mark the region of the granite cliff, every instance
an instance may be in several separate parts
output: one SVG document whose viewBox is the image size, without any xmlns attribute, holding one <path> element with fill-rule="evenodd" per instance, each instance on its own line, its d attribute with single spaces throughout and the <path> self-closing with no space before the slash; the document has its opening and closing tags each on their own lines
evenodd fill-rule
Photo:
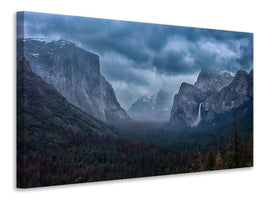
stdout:
<svg viewBox="0 0 267 200">
<path fill-rule="evenodd" d="M 109 123 L 117 123 L 129 120 L 130 119 L 117 100 L 112 86 L 108 83 L 100 72 L 99 57 L 95 54 L 81 48 L 71 42 L 65 40 L 51 41 L 46 41 L 38 39 L 18 39 L 18 60 L 25 56 L 28 59 L 32 67 L 32 71 L 44 79 L 47 83 L 51 84 L 72 104 L 96 118 Z"/>
</svg>

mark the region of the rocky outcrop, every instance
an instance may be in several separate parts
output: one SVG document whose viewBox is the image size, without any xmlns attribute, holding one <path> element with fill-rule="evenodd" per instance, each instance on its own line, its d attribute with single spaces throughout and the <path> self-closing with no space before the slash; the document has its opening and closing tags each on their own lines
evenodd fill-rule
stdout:
<svg viewBox="0 0 267 200">
<path fill-rule="evenodd" d="M 129 118 L 125 111 L 121 107 L 116 98 L 113 88 L 104 78 L 101 74 L 100 71 L 99 57 L 96 55 L 77 46 L 73 43 L 65 40 L 51 41 L 46 41 L 31 39 L 19 40 L 18 41 L 18 53 L 18 59 L 24 56 L 31 62 L 33 72 L 40 76 L 48 83 L 53 85 L 69 102 L 96 118 L 106 122 L 113 123 L 129 120 Z"/>
<path fill-rule="evenodd" d="M 198 77 L 197 82 L 193 85 L 185 83 L 182 84 L 179 91 L 177 95 L 175 95 L 171 115 L 170 122 L 175 125 L 182 125 L 193 126 L 198 119 L 198 116 L 201 116 L 201 121 L 210 122 L 214 119 L 215 115 L 227 112 L 237 108 L 246 102 L 250 101 L 253 97 L 253 73 L 252 69 L 249 74 L 248 72 L 241 70 L 239 70 L 234 77 L 226 74 L 214 75 L 210 73 L 200 73 Z"/>
</svg>

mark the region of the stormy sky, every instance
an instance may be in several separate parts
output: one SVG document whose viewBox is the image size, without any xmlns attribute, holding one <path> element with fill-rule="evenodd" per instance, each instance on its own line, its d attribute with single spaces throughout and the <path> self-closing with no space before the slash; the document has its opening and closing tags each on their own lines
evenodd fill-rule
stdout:
<svg viewBox="0 0 267 200">
<path fill-rule="evenodd" d="M 24 38 L 32 38 L 61 39 L 69 40 L 86 49 L 99 55 L 101 72 L 114 88 L 117 97 L 122 107 L 127 110 L 138 98 L 144 95 L 151 95 L 156 94 L 158 90 L 163 89 L 169 90 L 173 94 L 177 93 L 182 82 L 195 83 L 198 73 L 202 70 L 209 71 L 215 73 L 224 71 L 234 73 L 240 69 L 248 71 L 253 68 L 253 35 L 249 33 L 235 32 L 174 26 L 121 21 L 57 15 L 34 13 L 26 12 L 24 16 L 24 22 L 25 26 L 24 33 Z"/>
</svg>

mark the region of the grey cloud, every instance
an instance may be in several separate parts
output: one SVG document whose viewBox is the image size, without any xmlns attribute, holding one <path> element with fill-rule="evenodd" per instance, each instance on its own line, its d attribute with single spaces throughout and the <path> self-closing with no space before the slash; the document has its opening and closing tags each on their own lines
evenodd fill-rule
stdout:
<svg viewBox="0 0 267 200">
<path fill-rule="evenodd" d="M 175 37 L 182 38 L 189 44 L 194 44 L 200 41 L 205 41 L 215 43 L 223 43 L 230 50 L 236 47 L 233 41 L 237 42 L 245 39 L 250 42 L 245 46 L 240 46 L 241 56 L 226 60 L 225 64 L 233 66 L 240 65 L 240 67 L 251 65 L 253 59 L 251 50 L 253 45 L 252 38 L 252 34 L 245 33 L 194 28 L 140 23 L 121 21 L 89 18 L 58 15 L 27 13 L 25 14 L 26 30 L 26 35 L 32 37 L 36 36 L 45 37 L 57 37 L 70 40 L 81 44 L 86 48 L 98 53 L 100 56 L 111 51 L 115 51 L 119 55 L 121 55 L 136 63 L 135 67 L 152 67 L 156 67 L 159 73 L 174 73 L 178 74 L 182 73 L 187 74 L 202 68 L 214 70 L 216 65 L 220 66 L 224 64 L 225 58 L 220 59 L 220 55 L 211 54 L 202 51 L 198 48 L 191 48 L 187 49 L 195 58 L 195 66 L 188 66 L 188 63 L 184 62 L 186 54 L 182 52 L 164 51 L 164 48 L 167 44 L 170 38 Z M 227 70 L 236 70 L 236 67 Z M 144 66 L 143 63 L 148 63 L 148 65 Z"/>
<path fill-rule="evenodd" d="M 101 71 L 110 83 L 111 82 L 119 99 L 126 108 L 129 104 L 125 99 L 132 101 L 141 95 L 159 89 L 163 83 L 167 85 L 168 80 L 172 80 L 168 85 L 173 91 L 177 92 L 181 80 L 174 81 L 177 78 L 186 81 L 183 77 L 191 77 L 192 73 L 195 77 L 200 70 L 205 70 L 214 72 L 223 71 L 235 72 L 240 69 L 250 70 L 253 66 L 253 34 L 247 33 L 185 27 L 149 24 L 121 21 L 90 18 L 25 12 L 25 37 L 37 37 L 63 39 L 72 41 L 88 50 L 98 54 L 100 58 L 101 67 Z"/>
<path fill-rule="evenodd" d="M 114 53 L 108 53 L 103 55 L 100 59 L 101 68 L 101 72 L 104 74 L 107 79 L 111 81 L 115 81 L 117 80 L 126 82 L 131 84 L 140 85 L 144 86 L 149 85 L 149 80 L 143 78 L 141 73 L 139 75 L 137 68 L 137 64 L 123 56 L 119 55 L 118 54 L 113 52 Z"/>
</svg>

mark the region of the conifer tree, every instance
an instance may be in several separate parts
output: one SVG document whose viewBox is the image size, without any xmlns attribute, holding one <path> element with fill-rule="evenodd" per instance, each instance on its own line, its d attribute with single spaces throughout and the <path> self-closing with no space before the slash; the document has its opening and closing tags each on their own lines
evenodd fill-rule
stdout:
<svg viewBox="0 0 267 200">
<path fill-rule="evenodd" d="M 214 170 L 215 168 L 215 158 L 213 153 L 211 149 L 207 155 L 205 165 L 205 170 Z"/>
<path fill-rule="evenodd" d="M 244 161 L 243 148 L 243 144 L 241 138 L 240 131 L 237 126 L 236 114 L 234 112 L 234 121 L 232 125 L 233 125 L 233 129 L 231 133 L 230 139 L 229 150 L 226 155 L 226 164 L 227 168 L 238 168 L 244 166 Z"/>
<path fill-rule="evenodd" d="M 249 160 L 248 165 L 249 167 L 253 166 L 253 134 L 251 134 L 249 141 Z"/>
<path fill-rule="evenodd" d="M 204 171 L 204 168 L 202 162 L 202 157 L 200 152 L 198 151 L 196 151 L 193 157 L 194 161 L 193 160 L 192 169 L 191 167 L 190 172 L 195 172 Z"/>
<path fill-rule="evenodd" d="M 215 168 L 218 170 L 223 169 L 223 161 L 220 151 L 217 151 L 216 160 L 216 164 Z"/>
</svg>

